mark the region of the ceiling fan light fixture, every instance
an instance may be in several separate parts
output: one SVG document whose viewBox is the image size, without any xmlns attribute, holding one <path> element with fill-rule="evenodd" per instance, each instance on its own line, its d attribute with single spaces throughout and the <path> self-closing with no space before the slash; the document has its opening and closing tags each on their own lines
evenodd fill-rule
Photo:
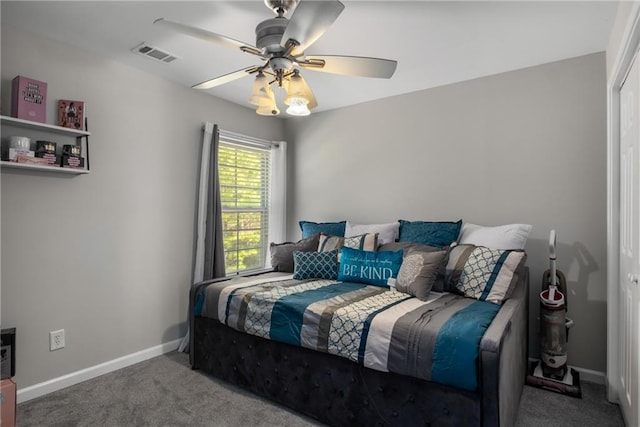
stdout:
<svg viewBox="0 0 640 427">
<path fill-rule="evenodd" d="M 275 116 L 280 114 L 280 110 L 278 109 L 277 105 L 274 104 L 273 106 L 263 105 L 257 107 L 256 112 L 258 115 L 269 116 Z"/>
<path fill-rule="evenodd" d="M 317 103 L 314 95 L 307 83 L 298 70 L 297 69 L 287 78 L 285 88 L 287 95 L 283 101 L 287 105 L 294 107 L 286 110 L 288 113 L 294 115 L 309 115 L 311 109 L 317 107 Z"/>
<path fill-rule="evenodd" d="M 308 99 L 295 97 L 293 98 L 289 98 L 289 106 L 286 111 L 288 115 L 299 116 L 306 116 L 310 115 L 310 111 L 307 106 L 309 102 Z"/>
<path fill-rule="evenodd" d="M 294 102 L 299 105 L 300 103 L 299 99 L 303 99 L 306 101 L 305 106 L 309 101 L 309 100 L 305 93 L 304 88 L 303 82 L 298 70 L 294 70 L 294 73 L 286 80 L 286 84 L 284 85 L 287 95 L 283 101 L 286 105 L 290 105 Z"/>
<path fill-rule="evenodd" d="M 268 93 L 269 89 L 269 85 L 268 78 L 261 72 L 259 72 L 255 79 L 253 84 L 252 93 L 249 99 L 249 103 L 255 105 L 259 105 L 269 99 L 269 95 Z"/>
<path fill-rule="evenodd" d="M 256 114 L 267 116 L 272 116 L 279 115 L 280 111 L 277 106 L 274 93 L 272 89 L 268 86 L 267 86 L 263 96 L 260 96 L 258 106 L 256 110 Z"/>
</svg>

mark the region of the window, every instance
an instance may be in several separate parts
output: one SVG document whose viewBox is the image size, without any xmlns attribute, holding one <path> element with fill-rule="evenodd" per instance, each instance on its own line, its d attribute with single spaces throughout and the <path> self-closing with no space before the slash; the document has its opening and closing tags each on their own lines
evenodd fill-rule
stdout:
<svg viewBox="0 0 640 427">
<path fill-rule="evenodd" d="M 269 209 L 271 150 L 270 143 L 262 147 L 239 143 L 221 132 L 218 157 L 218 166 L 221 200 L 226 274 L 236 274 L 244 271 L 265 268 L 269 238 Z"/>
</svg>

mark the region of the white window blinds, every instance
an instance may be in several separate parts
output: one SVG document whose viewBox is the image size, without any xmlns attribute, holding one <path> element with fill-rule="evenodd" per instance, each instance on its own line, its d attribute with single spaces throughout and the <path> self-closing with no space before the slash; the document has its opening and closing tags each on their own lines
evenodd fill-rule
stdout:
<svg viewBox="0 0 640 427">
<path fill-rule="evenodd" d="M 269 209 L 271 165 L 271 157 L 272 143 L 221 131 L 218 160 L 224 241 L 226 274 L 235 274 L 249 270 L 265 268 L 269 241 Z"/>
</svg>

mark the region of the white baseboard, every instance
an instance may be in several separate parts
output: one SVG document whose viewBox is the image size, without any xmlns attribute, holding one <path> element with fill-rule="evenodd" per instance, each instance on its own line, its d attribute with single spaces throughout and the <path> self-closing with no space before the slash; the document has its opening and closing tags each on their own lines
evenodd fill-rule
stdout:
<svg viewBox="0 0 640 427">
<path fill-rule="evenodd" d="M 585 381 L 605 385 L 606 383 L 606 374 L 607 373 L 573 366 L 570 365 L 569 367 L 574 369 L 579 372 L 581 381 Z M 529 358 L 529 362 L 536 362 L 540 359 Z"/>
<path fill-rule="evenodd" d="M 17 393 L 17 403 L 21 403 L 85 381 L 126 367 L 152 358 L 173 351 L 177 349 L 181 339 L 177 339 L 163 344 L 146 349 L 109 361 L 56 378 L 24 388 L 18 388 Z"/>
<path fill-rule="evenodd" d="M 576 367 L 572 367 L 580 373 L 580 380 L 598 384 L 605 385 L 606 383 L 606 376 L 605 372 L 603 372 L 582 368 Z"/>
</svg>

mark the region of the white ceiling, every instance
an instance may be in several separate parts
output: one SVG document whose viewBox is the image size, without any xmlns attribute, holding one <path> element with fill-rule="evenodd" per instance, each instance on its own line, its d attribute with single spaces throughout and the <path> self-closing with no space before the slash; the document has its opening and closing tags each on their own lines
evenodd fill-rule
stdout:
<svg viewBox="0 0 640 427">
<path fill-rule="evenodd" d="M 395 74 L 390 80 L 336 75 L 303 70 L 303 75 L 315 93 L 319 106 L 315 111 L 327 110 L 414 91 L 605 50 L 618 3 L 611 1 L 533 1 L 464 2 L 454 1 L 360 1 L 340 0 L 347 6 L 333 25 L 306 53 L 366 56 L 394 59 L 399 63 Z M 257 57 L 152 26 L 154 19 L 162 17 L 205 29 L 255 45 L 254 28 L 260 22 L 275 15 L 260 1 L 119 1 L 3 1 L 1 5 L 1 26 L 13 26 L 82 48 L 189 87 L 196 83 L 262 62 Z M 207 91 L 213 95 L 253 109 L 247 102 L 254 79 L 247 77 Z M 131 49 L 143 41 L 181 58 L 168 65 L 132 53 Z"/>
</svg>

